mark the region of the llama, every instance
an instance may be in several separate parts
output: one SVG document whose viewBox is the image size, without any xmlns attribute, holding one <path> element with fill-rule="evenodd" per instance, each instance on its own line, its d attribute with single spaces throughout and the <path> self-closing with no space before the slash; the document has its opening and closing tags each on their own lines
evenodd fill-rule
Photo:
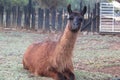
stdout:
<svg viewBox="0 0 120 80">
<path fill-rule="evenodd" d="M 63 34 L 59 40 L 58 42 L 50 41 L 48 41 L 40 43 L 34 43 L 28 47 L 28 48 L 25 53 L 23 57 L 23 67 L 28 70 L 35 75 L 40 76 L 50 77 L 54 79 L 55 80 L 75 80 L 74 70 L 72 60 L 72 53 L 77 36 L 81 26 L 81 24 L 87 9 L 85 5 L 84 9 L 80 12 L 74 11 L 71 10 L 71 6 L 70 3 L 67 7 L 67 10 L 69 15 L 67 24 Z"/>
</svg>

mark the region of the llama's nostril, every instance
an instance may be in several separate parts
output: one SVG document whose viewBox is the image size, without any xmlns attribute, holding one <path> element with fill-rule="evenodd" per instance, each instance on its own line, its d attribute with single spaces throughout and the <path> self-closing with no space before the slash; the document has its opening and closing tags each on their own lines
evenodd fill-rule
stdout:
<svg viewBox="0 0 120 80">
<path fill-rule="evenodd" d="M 79 26 L 79 23 L 74 23 L 73 25 L 75 26 Z"/>
<path fill-rule="evenodd" d="M 77 23 L 73 23 L 72 30 L 78 29 L 79 25 Z"/>
</svg>

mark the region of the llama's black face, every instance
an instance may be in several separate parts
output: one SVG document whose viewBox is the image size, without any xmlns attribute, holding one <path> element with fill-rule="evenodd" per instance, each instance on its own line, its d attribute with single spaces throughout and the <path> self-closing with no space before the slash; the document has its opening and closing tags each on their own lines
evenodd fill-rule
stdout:
<svg viewBox="0 0 120 80">
<path fill-rule="evenodd" d="M 85 14 L 87 9 L 85 5 L 84 9 L 80 12 L 76 12 L 71 10 L 71 5 L 69 4 L 67 8 L 69 15 L 68 19 L 69 21 L 69 29 L 73 32 L 78 32 L 80 28 L 82 22 L 84 18 L 84 14 Z"/>
</svg>

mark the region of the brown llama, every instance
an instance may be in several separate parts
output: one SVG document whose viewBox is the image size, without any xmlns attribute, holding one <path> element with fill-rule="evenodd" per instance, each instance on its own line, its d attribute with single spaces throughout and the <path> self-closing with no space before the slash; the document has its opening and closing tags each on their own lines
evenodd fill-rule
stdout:
<svg viewBox="0 0 120 80">
<path fill-rule="evenodd" d="M 71 7 L 70 3 L 67 7 L 67 10 L 69 14 L 68 21 L 65 29 L 63 34 L 59 40 L 58 42 L 51 41 L 47 41 L 43 43 L 33 43 L 33 44 L 29 46 L 24 55 L 23 60 L 23 64 L 24 68 L 28 70 L 35 75 L 45 76 L 46 77 L 50 77 L 54 79 L 55 80 L 75 80 L 75 77 L 73 68 L 72 57 L 72 53 L 74 46 L 74 45 L 76 41 L 77 35 L 80 29 L 82 21 L 86 12 L 86 5 L 84 8 L 81 12 L 73 11 L 72 12 Z"/>
</svg>

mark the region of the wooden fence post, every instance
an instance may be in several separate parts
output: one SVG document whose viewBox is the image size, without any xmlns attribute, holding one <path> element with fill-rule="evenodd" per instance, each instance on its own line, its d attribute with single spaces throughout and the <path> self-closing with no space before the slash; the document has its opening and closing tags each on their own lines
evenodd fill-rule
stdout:
<svg viewBox="0 0 120 80">
<path fill-rule="evenodd" d="M 38 29 L 43 29 L 43 25 L 44 17 L 44 10 L 40 8 L 38 10 Z"/>
<path fill-rule="evenodd" d="M 90 17 L 90 5 L 88 5 L 88 20 Z"/>
<path fill-rule="evenodd" d="M 8 8 L 6 10 L 6 26 L 7 28 L 11 26 L 11 10 L 12 9 Z"/>
<path fill-rule="evenodd" d="M 13 6 L 12 9 L 12 26 L 14 26 L 15 28 L 17 21 L 16 23 L 17 19 L 17 6 Z"/>
<path fill-rule="evenodd" d="M 3 18 L 4 12 L 4 8 L 1 4 L 0 6 L 0 27 L 4 26 L 3 25 Z"/>
<path fill-rule="evenodd" d="M 45 9 L 45 30 L 50 30 L 50 27 L 49 20 L 50 19 L 49 16 L 50 18 L 49 13 L 50 13 L 49 9 Z"/>
<path fill-rule="evenodd" d="M 56 9 L 52 9 L 51 12 L 51 22 L 52 30 L 55 30 L 56 24 Z"/>
<path fill-rule="evenodd" d="M 59 9 L 61 10 L 58 10 L 58 24 L 57 29 L 58 31 L 62 30 L 62 19 L 63 9 Z"/>
<path fill-rule="evenodd" d="M 90 7 L 92 6 L 88 5 L 88 20 L 86 22 L 90 21 L 88 22 L 90 22 L 88 26 L 87 31 L 90 32 L 91 30 L 91 19 L 92 21 L 91 9 Z"/>
<path fill-rule="evenodd" d="M 100 17 L 99 19 L 100 15 L 99 10 L 100 12 L 99 6 L 100 6 L 98 2 L 96 5 L 96 12 L 97 18 L 96 19 L 97 25 L 96 23 L 97 28 L 96 26 L 96 32 L 99 32 L 99 27 L 100 23 L 99 25 L 100 21 L 99 22 Z"/>
<path fill-rule="evenodd" d="M 64 18 L 63 22 L 64 26 L 63 24 L 63 30 L 66 26 L 67 22 L 67 16 L 68 18 L 67 13 L 67 12 L 68 11 L 64 10 Z"/>
<path fill-rule="evenodd" d="M 35 8 L 32 8 L 32 20 L 31 25 L 32 23 L 31 29 L 35 30 L 35 25 L 36 15 Z"/>
<path fill-rule="evenodd" d="M 32 0 L 29 0 L 29 2 L 27 6 L 28 8 L 28 14 L 27 18 L 29 19 L 27 19 L 29 30 L 31 27 L 31 21 L 30 23 L 31 19 L 32 7 Z"/>
<path fill-rule="evenodd" d="M 96 30 L 96 12 L 94 7 L 92 14 L 93 14 L 92 17 L 92 21 L 93 19 L 92 24 L 92 28 L 93 26 L 92 31 L 93 32 L 97 31 Z"/>
<path fill-rule="evenodd" d="M 94 23 L 93 18 L 94 15 L 92 11 L 91 13 L 91 28 L 90 32 L 93 32 L 94 28 L 94 24 L 93 21 Z"/>
<path fill-rule="evenodd" d="M 22 25 L 21 26 L 22 22 L 22 12 L 24 11 L 22 11 L 20 6 L 18 6 L 18 10 L 17 23 L 17 27 L 21 27 Z"/>
<path fill-rule="evenodd" d="M 94 24 L 95 28 L 94 30 L 96 33 L 97 29 L 97 14 L 96 10 L 97 6 L 95 2 L 95 4 L 94 14 L 95 18 Z"/>
<path fill-rule="evenodd" d="M 30 29 L 30 23 L 31 15 L 32 5 L 32 1 L 30 0 L 29 1 L 28 5 L 24 7 L 25 19 L 25 25 L 26 29 Z"/>
<path fill-rule="evenodd" d="M 26 29 L 27 23 L 27 6 L 24 6 L 24 26 Z"/>
<path fill-rule="evenodd" d="M 26 29 L 30 29 L 30 14 L 28 8 L 28 6 L 25 6 L 24 9 L 24 13 L 25 17 L 24 20 L 25 18 L 24 22 L 25 20 L 24 25 Z"/>
</svg>

